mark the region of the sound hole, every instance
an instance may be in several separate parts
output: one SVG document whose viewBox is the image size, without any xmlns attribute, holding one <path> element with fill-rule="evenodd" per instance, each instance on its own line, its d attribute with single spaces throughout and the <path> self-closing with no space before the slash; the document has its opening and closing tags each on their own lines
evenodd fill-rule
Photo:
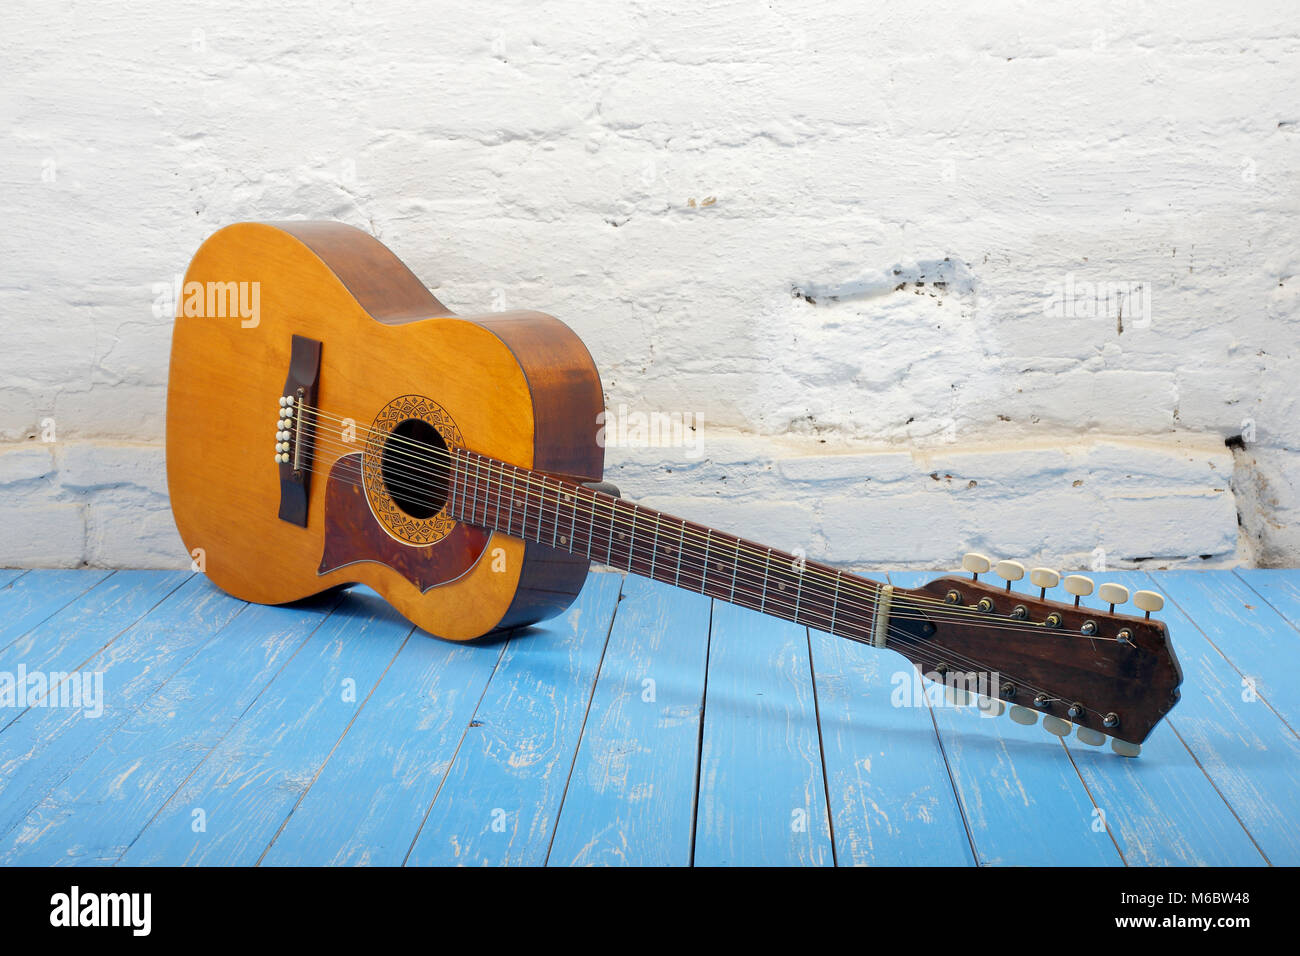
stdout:
<svg viewBox="0 0 1300 956">
<path fill-rule="evenodd" d="M 416 519 L 426 519 L 438 513 L 447 499 L 447 449 L 443 438 L 434 427 L 419 419 L 406 419 L 396 426 L 385 442 L 380 465 L 380 471 L 385 490 L 404 513 Z"/>
</svg>

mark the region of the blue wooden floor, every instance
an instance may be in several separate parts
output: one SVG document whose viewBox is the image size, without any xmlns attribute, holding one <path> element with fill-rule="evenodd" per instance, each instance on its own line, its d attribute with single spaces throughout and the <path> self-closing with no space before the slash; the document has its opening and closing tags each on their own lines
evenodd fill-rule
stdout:
<svg viewBox="0 0 1300 956">
<path fill-rule="evenodd" d="M 0 708 L 0 860 L 8 864 L 406 864 L 641 865 L 867 864 L 1300 865 L 1300 571 L 1270 570 L 1107 574 L 1124 585 L 1159 589 L 1185 676 L 1182 701 L 1135 761 L 917 694 L 904 659 L 641 579 L 594 572 L 575 606 L 561 619 L 472 647 L 436 641 L 415 630 L 369 591 L 359 590 L 288 609 L 247 605 L 223 595 L 201 576 L 162 571 L 0 571 L 0 690 L 9 694 Z M 890 574 L 893 583 L 909 587 L 934 574 Z M 44 696 L 33 675 L 56 689 Z"/>
</svg>

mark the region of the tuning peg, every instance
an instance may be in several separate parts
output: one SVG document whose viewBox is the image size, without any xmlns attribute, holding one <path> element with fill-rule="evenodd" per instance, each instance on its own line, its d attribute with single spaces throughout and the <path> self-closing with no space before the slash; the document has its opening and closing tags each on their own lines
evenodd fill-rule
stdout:
<svg viewBox="0 0 1300 956">
<path fill-rule="evenodd" d="M 1054 587 L 1058 585 L 1061 579 L 1059 573 L 1051 569 L 1039 567 L 1033 569 L 1030 573 L 1030 580 L 1033 585 L 1040 587 L 1040 599 L 1045 597 L 1045 592 L 1047 588 Z"/>
<path fill-rule="evenodd" d="M 1111 747 L 1114 752 L 1122 756 L 1129 757 L 1136 757 L 1140 755 L 1141 751 L 1141 744 L 1135 744 L 1115 738 L 1111 738 Z"/>
<path fill-rule="evenodd" d="M 1045 715 L 1043 719 L 1043 729 L 1059 737 L 1065 737 L 1069 735 L 1073 725 L 1069 722 L 1052 715 Z"/>
<path fill-rule="evenodd" d="M 1037 720 L 1038 714 L 1034 711 L 1019 705 L 1012 705 L 1009 710 L 1009 716 L 1015 722 L 1027 726 L 1031 726 L 1035 724 Z"/>
<path fill-rule="evenodd" d="M 1076 731 L 1076 736 L 1081 742 L 1091 746 L 1102 746 L 1106 740 L 1106 735 L 1091 728 L 1079 725 Z"/>
<path fill-rule="evenodd" d="M 1102 602 L 1110 604 L 1110 610 L 1113 614 L 1116 605 L 1126 602 L 1129 596 L 1128 589 L 1122 585 L 1111 583 L 1103 583 L 1097 590 L 1098 597 Z"/>
<path fill-rule="evenodd" d="M 967 553 L 963 556 L 962 563 L 963 570 L 972 572 L 973 579 L 977 580 L 980 573 L 985 573 L 989 571 L 992 565 L 992 559 L 985 555 L 978 553 Z"/>
<path fill-rule="evenodd" d="M 1006 588 L 1007 592 L 1011 590 L 1011 582 L 1021 580 L 1025 575 L 1025 567 L 1019 562 L 1008 560 L 1004 560 L 997 563 L 994 569 L 997 575 L 1001 577 L 1007 581 Z"/>
<path fill-rule="evenodd" d="M 1069 575 L 1064 578 L 1064 588 L 1069 593 L 1075 595 L 1074 605 L 1079 606 L 1079 597 L 1090 595 L 1094 588 L 1094 582 L 1088 577 L 1081 575 Z"/>
<path fill-rule="evenodd" d="M 1161 595 L 1152 591 L 1140 590 L 1133 593 L 1133 602 L 1139 609 L 1144 611 L 1147 618 L 1154 612 L 1160 611 L 1164 605 L 1164 600 Z"/>
<path fill-rule="evenodd" d="M 983 715 L 990 716 L 1000 716 L 1006 711 L 1006 705 L 1001 699 L 988 697 L 981 695 L 977 699 L 976 704 Z"/>
</svg>

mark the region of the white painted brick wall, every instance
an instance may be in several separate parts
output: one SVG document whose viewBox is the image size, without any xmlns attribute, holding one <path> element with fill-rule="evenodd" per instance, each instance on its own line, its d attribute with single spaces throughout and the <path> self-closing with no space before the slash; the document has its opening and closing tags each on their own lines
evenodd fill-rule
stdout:
<svg viewBox="0 0 1300 956">
<path fill-rule="evenodd" d="M 0 564 L 177 566 L 186 560 L 167 513 L 161 447 L 170 323 L 153 315 L 154 284 L 170 282 L 205 236 L 231 220 L 301 217 L 341 219 L 375 232 L 457 311 L 537 307 L 567 320 L 592 347 L 612 408 L 700 414 L 700 458 L 674 448 L 610 448 L 610 477 L 638 500 L 842 563 L 949 566 L 965 548 L 1082 566 L 1101 548 L 1110 562 L 1294 564 L 1300 556 L 1297 268 L 1300 244 L 1300 31 L 1288 2 L 1043 4 L 643 3 L 354 4 L 306 1 L 221 7 L 142 1 L 108 6 L 20 0 L 7 6 L 0 91 L 0 263 Z M 1119 316 L 1047 315 L 1048 297 L 1067 283 L 1141 282 L 1151 310 Z M 1249 441 L 1234 454 L 1223 441 L 1244 431 Z"/>
</svg>

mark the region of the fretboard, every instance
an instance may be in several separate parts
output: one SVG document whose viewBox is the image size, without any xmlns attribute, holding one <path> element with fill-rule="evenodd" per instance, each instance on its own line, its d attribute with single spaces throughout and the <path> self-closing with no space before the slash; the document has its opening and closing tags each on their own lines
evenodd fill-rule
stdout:
<svg viewBox="0 0 1300 956">
<path fill-rule="evenodd" d="M 454 452 L 447 508 L 454 519 L 583 556 L 595 562 L 855 640 L 870 641 L 877 626 L 876 613 L 881 584 L 630 502 L 565 479 L 538 473 L 459 449 Z"/>
</svg>

